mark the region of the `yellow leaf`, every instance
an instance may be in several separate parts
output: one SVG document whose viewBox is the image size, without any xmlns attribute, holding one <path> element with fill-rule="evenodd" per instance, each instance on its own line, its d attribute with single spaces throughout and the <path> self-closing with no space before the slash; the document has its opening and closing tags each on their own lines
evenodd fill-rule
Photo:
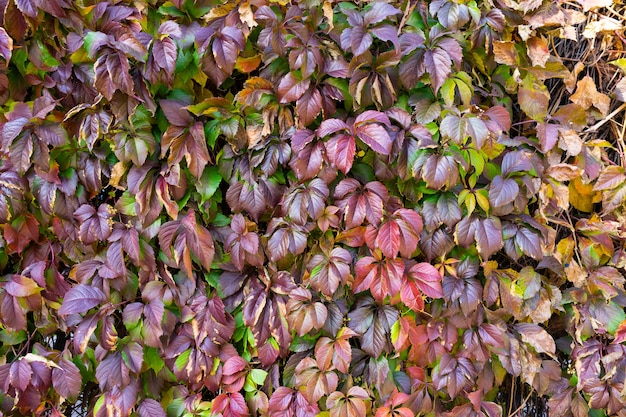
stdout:
<svg viewBox="0 0 626 417">
<path fill-rule="evenodd" d="M 601 193 L 593 191 L 593 184 L 584 184 L 580 178 L 576 178 L 569 183 L 570 202 L 578 211 L 590 213 L 593 211 L 593 204 L 597 202 L 601 201 Z"/>
</svg>

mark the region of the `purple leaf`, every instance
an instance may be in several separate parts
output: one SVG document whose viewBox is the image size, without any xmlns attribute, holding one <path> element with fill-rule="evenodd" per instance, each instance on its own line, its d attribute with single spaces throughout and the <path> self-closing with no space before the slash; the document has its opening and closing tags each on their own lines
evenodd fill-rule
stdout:
<svg viewBox="0 0 626 417">
<path fill-rule="evenodd" d="M 306 92 L 310 85 L 310 79 L 302 80 L 300 76 L 297 73 L 291 72 L 284 76 L 278 86 L 278 98 L 281 103 L 286 103 L 298 100 Z"/>
<path fill-rule="evenodd" d="M 361 125 L 356 128 L 356 135 L 366 144 L 376 152 L 383 155 L 390 155 L 393 144 L 393 141 L 385 129 L 385 128 L 377 124 L 371 123 L 372 124 Z"/>
<path fill-rule="evenodd" d="M 161 404 L 155 400 L 148 398 L 144 399 L 137 409 L 137 414 L 138 412 L 139 417 L 166 417 L 166 414 Z"/>
<path fill-rule="evenodd" d="M 20 359 L 12 363 L 10 369 L 9 376 L 11 384 L 12 385 L 22 391 L 26 390 L 31 381 L 31 378 L 33 374 L 33 371 L 31 366 L 25 358 L 20 358 Z"/>
<path fill-rule="evenodd" d="M 478 250 L 482 256 L 483 260 L 487 260 L 492 255 L 503 247 L 502 228 L 499 218 L 495 217 L 488 217 L 490 218 L 479 220 L 473 222 L 475 229 L 475 238 Z"/>
<path fill-rule="evenodd" d="M 159 102 L 160 106 L 168 121 L 173 125 L 182 127 L 186 127 L 190 125 L 193 121 L 192 117 L 188 110 L 185 109 L 186 103 L 181 102 L 173 100 L 160 100 Z"/>
<path fill-rule="evenodd" d="M 342 130 L 350 130 L 350 128 L 344 121 L 337 119 L 325 119 L 320 125 L 315 134 L 320 138 L 325 137 Z"/>
<path fill-rule="evenodd" d="M 516 181 L 510 178 L 506 179 L 499 175 L 497 175 L 491 182 L 489 193 L 489 201 L 492 206 L 497 207 L 501 207 L 514 201 L 517 197 L 519 193 L 519 187 Z"/>
<path fill-rule="evenodd" d="M 356 26 L 352 28 L 350 40 L 351 49 L 354 56 L 358 56 L 363 54 L 369 49 L 373 42 L 373 36 L 368 32 L 364 26 Z"/>
<path fill-rule="evenodd" d="M 78 284 L 70 289 L 66 294 L 61 307 L 59 310 L 59 314 L 64 315 L 82 313 L 102 303 L 106 298 L 105 294 L 98 288 L 91 286 L 82 284 Z"/>
<path fill-rule="evenodd" d="M 435 93 L 437 93 L 439 89 L 443 84 L 451 72 L 451 68 L 452 62 L 447 52 L 439 47 L 437 47 L 432 50 L 426 50 L 424 53 L 424 63 L 426 71 L 430 76 L 431 84 Z"/>
<path fill-rule="evenodd" d="M 77 366 L 72 362 L 64 358 L 62 358 L 59 363 L 59 368 L 52 368 L 52 383 L 56 391 L 63 397 L 71 399 L 76 399 L 81 390 L 82 384 L 82 380 L 80 372 Z"/>
<path fill-rule="evenodd" d="M 386 19 L 390 16 L 401 13 L 401 11 L 387 3 L 380 1 L 375 2 L 371 3 L 371 8 L 365 13 L 363 18 L 365 25 L 373 25 L 381 22 Z"/>
</svg>

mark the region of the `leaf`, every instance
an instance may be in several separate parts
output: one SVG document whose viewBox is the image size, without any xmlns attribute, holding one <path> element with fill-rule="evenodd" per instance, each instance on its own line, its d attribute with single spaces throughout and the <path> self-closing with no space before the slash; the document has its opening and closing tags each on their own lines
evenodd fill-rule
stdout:
<svg viewBox="0 0 626 417">
<path fill-rule="evenodd" d="M 59 367 L 54 367 L 52 370 L 52 383 L 55 389 L 61 396 L 72 400 L 77 398 L 81 391 L 82 385 L 82 380 L 80 372 L 77 366 L 72 362 L 64 358 L 59 361 Z"/>
<path fill-rule="evenodd" d="M 93 286 L 82 284 L 77 284 L 70 289 L 66 294 L 63 300 L 62 306 L 59 310 L 59 314 L 64 315 L 74 314 L 86 312 L 92 308 L 97 306 L 106 300 L 107 298 L 101 290 Z"/>
<path fill-rule="evenodd" d="M 521 108 L 527 116 L 534 120 L 541 121 L 545 118 L 548 112 L 548 108 L 550 96 L 545 86 L 541 85 L 524 82 L 524 85 L 519 87 L 518 96 L 518 101 Z"/>
<path fill-rule="evenodd" d="M 570 96 L 570 100 L 587 110 L 592 106 L 599 110 L 604 117 L 608 114 L 610 107 L 610 98 L 605 94 L 598 92 L 596 85 L 592 78 L 586 75 L 585 77 L 577 82 L 575 93 Z"/>
<path fill-rule="evenodd" d="M 530 345 L 539 353 L 546 353 L 553 356 L 556 352 L 556 345 L 554 340 L 546 330 L 535 324 L 527 323 L 519 323 L 514 325 L 514 327 L 520 334 L 522 341 Z"/>
<path fill-rule="evenodd" d="M 438 47 L 431 50 L 426 50 L 424 53 L 424 64 L 427 72 L 430 76 L 432 86 L 435 93 L 437 93 L 451 72 L 452 61 L 446 51 Z"/>
<path fill-rule="evenodd" d="M 490 218 L 474 221 L 475 233 L 475 238 L 478 250 L 482 257 L 485 261 L 504 246 L 502 232 L 502 227 L 500 221 L 497 217 L 488 217 Z"/>
<path fill-rule="evenodd" d="M 137 408 L 137 413 L 139 417 L 166 417 L 165 411 L 160 403 L 155 400 L 149 398 L 145 398 Z"/>
<path fill-rule="evenodd" d="M 451 186 L 457 182 L 459 173 L 457 165 L 453 158 L 448 155 L 431 155 L 422 168 L 422 176 L 428 187 L 437 190 Z"/>
<path fill-rule="evenodd" d="M 385 128 L 375 123 L 370 123 L 356 127 L 355 132 L 358 137 L 373 150 L 378 153 L 384 155 L 389 155 L 393 146 L 393 142 L 390 137 Z"/>
<path fill-rule="evenodd" d="M 310 84 L 310 79 L 308 78 L 303 80 L 299 74 L 294 72 L 289 72 L 281 81 L 278 86 L 278 98 L 281 103 L 286 103 L 298 100 L 302 97 L 309 88 Z"/>
<path fill-rule="evenodd" d="M 499 175 L 498 175 L 492 180 L 489 191 L 489 201 L 492 206 L 497 207 L 501 207 L 514 201 L 517 197 L 519 193 L 519 187 L 516 181 L 510 178 L 506 179 Z"/>
<path fill-rule="evenodd" d="M 611 190 L 622 184 L 626 181 L 626 176 L 622 167 L 616 166 L 608 166 L 601 171 L 600 175 L 593 186 L 593 190 L 596 191 Z"/>
<path fill-rule="evenodd" d="M 33 375 L 33 370 L 31 366 L 25 358 L 21 358 L 11 364 L 9 373 L 9 377 L 11 385 L 17 388 L 22 391 L 25 391 L 31 382 L 31 379 Z"/>
</svg>

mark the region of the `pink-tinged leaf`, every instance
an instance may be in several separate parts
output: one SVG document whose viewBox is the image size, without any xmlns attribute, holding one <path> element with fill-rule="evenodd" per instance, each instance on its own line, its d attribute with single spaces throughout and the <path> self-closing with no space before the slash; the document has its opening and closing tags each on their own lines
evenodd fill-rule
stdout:
<svg viewBox="0 0 626 417">
<path fill-rule="evenodd" d="M 43 290 L 43 288 L 39 287 L 33 279 L 19 275 L 12 275 L 10 279 L 4 286 L 5 291 L 11 295 L 15 297 L 27 297 L 32 295 L 37 294 Z"/>
<path fill-rule="evenodd" d="M 393 221 L 387 221 L 380 226 L 375 243 L 376 247 L 380 249 L 387 258 L 394 258 L 397 256 L 400 246 L 400 229 L 397 223 Z"/>
<path fill-rule="evenodd" d="M 350 131 L 350 127 L 343 121 L 338 119 L 325 119 L 320 125 L 315 134 L 320 138 L 325 137 L 342 130 Z"/>
<path fill-rule="evenodd" d="M 409 279 L 413 280 L 419 289 L 426 295 L 432 298 L 443 298 L 443 290 L 441 284 L 442 278 L 437 269 L 428 263 L 423 262 L 413 265 L 409 270 L 407 276 Z"/>
<path fill-rule="evenodd" d="M 447 52 L 443 49 L 437 47 L 432 50 L 426 50 L 424 53 L 424 64 L 426 71 L 430 76 L 432 88 L 436 94 L 440 88 L 451 73 L 451 69 L 452 61 Z"/>
<path fill-rule="evenodd" d="M 59 314 L 64 315 L 82 313 L 92 308 L 97 306 L 106 300 L 105 294 L 98 288 L 91 286 L 82 284 L 78 284 L 70 289 L 65 296 L 61 307 L 59 310 Z"/>
<path fill-rule="evenodd" d="M 535 259 L 539 260 L 543 258 L 543 254 L 541 246 L 541 238 L 539 234 L 526 227 L 520 227 L 518 231 L 515 235 L 515 242 L 522 252 L 527 255 Z"/>
<path fill-rule="evenodd" d="M 545 123 L 537 123 L 537 129 L 536 127 L 537 134 L 541 147 L 542 152 L 546 153 L 547 152 L 554 148 L 558 140 L 559 134 L 560 129 L 561 131 L 561 126 L 557 124 Z"/>
<path fill-rule="evenodd" d="M 593 190 L 598 191 L 611 190 L 626 182 L 626 176 L 624 173 L 624 168 L 617 166 L 608 166 L 601 171 L 599 176 L 594 185 Z"/>
<path fill-rule="evenodd" d="M 385 128 L 377 124 L 372 123 L 369 124 L 358 126 L 355 133 L 361 140 L 376 152 L 383 155 L 389 155 L 393 146 L 393 142 Z"/>
<path fill-rule="evenodd" d="M 11 58 L 12 54 L 13 46 L 13 41 L 4 28 L 0 28 L 0 56 L 6 61 L 4 62 L 9 62 Z"/>
<path fill-rule="evenodd" d="M 507 132 L 511 127 L 511 115 L 505 107 L 501 106 L 495 106 L 488 109 L 484 114 L 489 117 L 491 121 L 495 122 L 503 132 Z"/>
<path fill-rule="evenodd" d="M 153 45 L 152 52 L 155 64 L 169 75 L 173 74 L 175 69 L 177 56 L 177 51 L 176 44 L 171 39 L 167 38 L 161 41 L 157 40 Z"/>
<path fill-rule="evenodd" d="M 245 38 L 240 28 L 233 26 L 225 26 L 222 30 L 214 35 L 212 46 L 212 55 L 217 65 L 226 75 L 230 75 L 234 69 L 239 52 L 245 48 Z"/>
<path fill-rule="evenodd" d="M 333 137 L 326 142 L 326 152 L 330 161 L 340 170 L 346 174 L 349 172 L 353 164 L 356 150 L 356 142 L 352 136 L 344 134 L 340 134 Z"/>
<path fill-rule="evenodd" d="M 148 398 L 143 400 L 137 409 L 137 413 L 139 417 L 166 417 L 166 414 L 161 404 L 155 400 Z"/>
<path fill-rule="evenodd" d="M 514 325 L 514 327 L 520 334 L 522 341 L 530 345 L 539 353 L 546 353 L 553 356 L 556 352 L 556 345 L 554 340 L 548 332 L 537 324 L 527 323 L 519 323 Z"/>
<path fill-rule="evenodd" d="M 127 386 L 130 382 L 129 370 L 124 361 L 120 352 L 113 352 L 108 354 L 97 366 L 96 371 L 96 377 L 99 383 L 100 389 L 111 389 L 114 387 Z"/>
<path fill-rule="evenodd" d="M 498 175 L 492 180 L 489 191 L 489 201 L 492 206 L 497 207 L 501 207 L 514 201 L 517 197 L 519 193 L 519 187 L 516 181 L 512 178 L 504 179 L 502 176 Z"/>
<path fill-rule="evenodd" d="M 291 72 L 284 76 L 278 86 L 278 98 L 281 103 L 286 103 L 298 100 L 302 97 L 309 88 L 311 80 L 308 78 L 303 80 L 299 74 Z"/>
<path fill-rule="evenodd" d="M 52 368 L 52 383 L 56 391 L 62 396 L 71 400 L 77 398 L 81 391 L 82 385 L 82 380 L 80 372 L 77 366 L 72 362 L 66 359 L 62 358 L 59 363 L 59 367 Z"/>
<path fill-rule="evenodd" d="M 16 388 L 24 392 L 30 383 L 33 374 L 33 370 L 29 362 L 24 358 L 20 358 L 20 359 L 12 363 L 10 369 L 9 376 L 11 385 Z"/>
<path fill-rule="evenodd" d="M 84 353 L 88 344 L 89 340 L 94 332 L 98 324 L 100 317 L 97 313 L 93 315 L 87 315 L 82 321 L 76 328 L 73 340 L 73 343 L 75 351 L 80 354 Z"/>
</svg>

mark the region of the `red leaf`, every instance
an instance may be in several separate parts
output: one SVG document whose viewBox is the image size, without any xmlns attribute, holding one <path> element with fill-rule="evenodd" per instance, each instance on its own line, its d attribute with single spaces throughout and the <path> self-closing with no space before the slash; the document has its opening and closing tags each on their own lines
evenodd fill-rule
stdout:
<svg viewBox="0 0 626 417">
<path fill-rule="evenodd" d="M 299 120 L 304 126 L 311 124 L 322 110 L 322 96 L 320 92 L 317 88 L 310 88 L 296 101 L 296 113 L 299 118 Z"/>
<path fill-rule="evenodd" d="M 393 221 L 387 221 L 380 226 L 376 239 L 375 244 L 387 258 L 394 258 L 397 256 L 400 246 L 400 229 L 397 223 Z"/>
<path fill-rule="evenodd" d="M 315 134 L 320 138 L 331 135 L 332 134 L 338 132 L 342 130 L 350 131 L 350 127 L 346 123 L 341 120 L 337 119 L 325 119 L 320 125 Z"/>
<path fill-rule="evenodd" d="M 346 174 L 349 172 L 352 166 L 356 149 L 356 143 L 353 137 L 349 135 L 344 134 L 340 135 L 337 135 L 331 138 L 326 144 L 326 150 L 329 160 L 339 169 Z"/>
<path fill-rule="evenodd" d="M 99 289 L 90 285 L 78 284 L 71 288 L 66 294 L 61 307 L 59 310 L 59 314 L 64 315 L 82 313 L 92 308 L 97 306 L 106 300 L 105 294 Z"/>
<path fill-rule="evenodd" d="M 442 278 L 437 269 L 427 263 L 422 262 L 412 266 L 408 272 L 408 278 L 413 280 L 421 291 L 428 296 L 432 298 L 443 298 L 443 293 L 441 285 Z"/>
</svg>

